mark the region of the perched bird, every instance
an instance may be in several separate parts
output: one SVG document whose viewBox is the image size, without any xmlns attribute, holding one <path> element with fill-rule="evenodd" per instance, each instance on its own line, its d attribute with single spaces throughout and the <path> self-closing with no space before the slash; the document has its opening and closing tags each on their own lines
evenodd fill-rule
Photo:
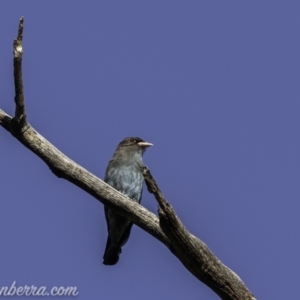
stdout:
<svg viewBox="0 0 300 300">
<path fill-rule="evenodd" d="M 142 196 L 143 182 L 144 180 L 142 172 L 143 162 L 142 157 L 146 149 L 153 144 L 144 141 L 137 137 L 129 137 L 121 141 L 108 165 L 105 175 L 105 182 L 135 201 L 140 203 Z M 132 222 L 121 216 L 109 208 L 104 207 L 108 230 L 108 235 L 107 242 L 103 259 L 103 264 L 108 265 L 115 265 L 118 261 L 122 246 L 124 246 L 128 240 L 132 226 Z"/>
</svg>

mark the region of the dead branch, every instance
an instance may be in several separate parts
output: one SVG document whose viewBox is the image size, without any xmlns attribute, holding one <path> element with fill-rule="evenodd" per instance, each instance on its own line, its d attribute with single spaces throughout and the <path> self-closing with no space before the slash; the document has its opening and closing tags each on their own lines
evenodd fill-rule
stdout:
<svg viewBox="0 0 300 300">
<path fill-rule="evenodd" d="M 26 147 L 33 152 L 45 162 L 57 177 L 66 179 L 82 189 L 104 204 L 118 212 L 121 215 L 129 219 L 137 225 L 167 246 L 170 250 L 192 274 L 216 292 L 222 299 L 239 300 L 244 299 L 255 300 L 254 296 L 250 292 L 240 278 L 217 258 L 202 241 L 190 233 L 188 231 L 176 214 L 174 210 L 164 197 L 151 173 L 147 167 L 144 168 L 144 175 L 146 184 L 149 192 L 154 194 L 159 206 L 158 217 L 137 203 L 116 190 L 77 164 L 61 152 L 36 131 L 27 121 L 26 116 L 22 74 L 22 55 L 23 51 L 22 44 L 24 19 L 22 17 L 19 24 L 18 35 L 13 44 L 14 53 L 15 105 L 16 103 L 15 116 L 12 118 L 0 109 L 0 125 L 8 131 Z"/>
</svg>

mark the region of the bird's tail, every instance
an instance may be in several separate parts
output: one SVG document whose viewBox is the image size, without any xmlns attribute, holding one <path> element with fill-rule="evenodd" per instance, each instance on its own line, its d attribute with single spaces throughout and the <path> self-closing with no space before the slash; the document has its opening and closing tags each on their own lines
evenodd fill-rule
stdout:
<svg viewBox="0 0 300 300">
<path fill-rule="evenodd" d="M 122 252 L 121 247 L 113 245 L 112 244 L 109 236 L 108 235 L 105 251 L 103 258 L 103 264 L 106 265 L 114 265 L 118 262 L 119 258 L 119 254 Z"/>
</svg>

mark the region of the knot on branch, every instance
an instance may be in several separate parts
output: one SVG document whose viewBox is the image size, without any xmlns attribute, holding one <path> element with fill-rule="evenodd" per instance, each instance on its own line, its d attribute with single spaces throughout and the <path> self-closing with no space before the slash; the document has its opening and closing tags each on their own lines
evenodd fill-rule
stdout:
<svg viewBox="0 0 300 300">
<path fill-rule="evenodd" d="M 30 126 L 27 122 L 26 118 L 22 113 L 19 117 L 17 113 L 16 116 L 12 118 L 10 123 L 11 127 L 11 132 L 14 136 L 18 136 L 23 134 Z"/>
<path fill-rule="evenodd" d="M 17 58 L 21 58 L 23 53 L 22 40 L 15 39 L 14 42 L 13 46 L 14 52 L 14 57 Z"/>
</svg>

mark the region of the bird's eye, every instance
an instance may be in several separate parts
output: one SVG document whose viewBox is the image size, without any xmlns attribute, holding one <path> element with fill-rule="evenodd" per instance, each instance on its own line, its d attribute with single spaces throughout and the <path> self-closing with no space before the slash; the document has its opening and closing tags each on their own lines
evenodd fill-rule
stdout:
<svg viewBox="0 0 300 300">
<path fill-rule="evenodd" d="M 135 140 L 136 139 L 132 138 L 131 137 L 130 142 L 134 143 L 132 142 L 135 142 Z"/>
</svg>

